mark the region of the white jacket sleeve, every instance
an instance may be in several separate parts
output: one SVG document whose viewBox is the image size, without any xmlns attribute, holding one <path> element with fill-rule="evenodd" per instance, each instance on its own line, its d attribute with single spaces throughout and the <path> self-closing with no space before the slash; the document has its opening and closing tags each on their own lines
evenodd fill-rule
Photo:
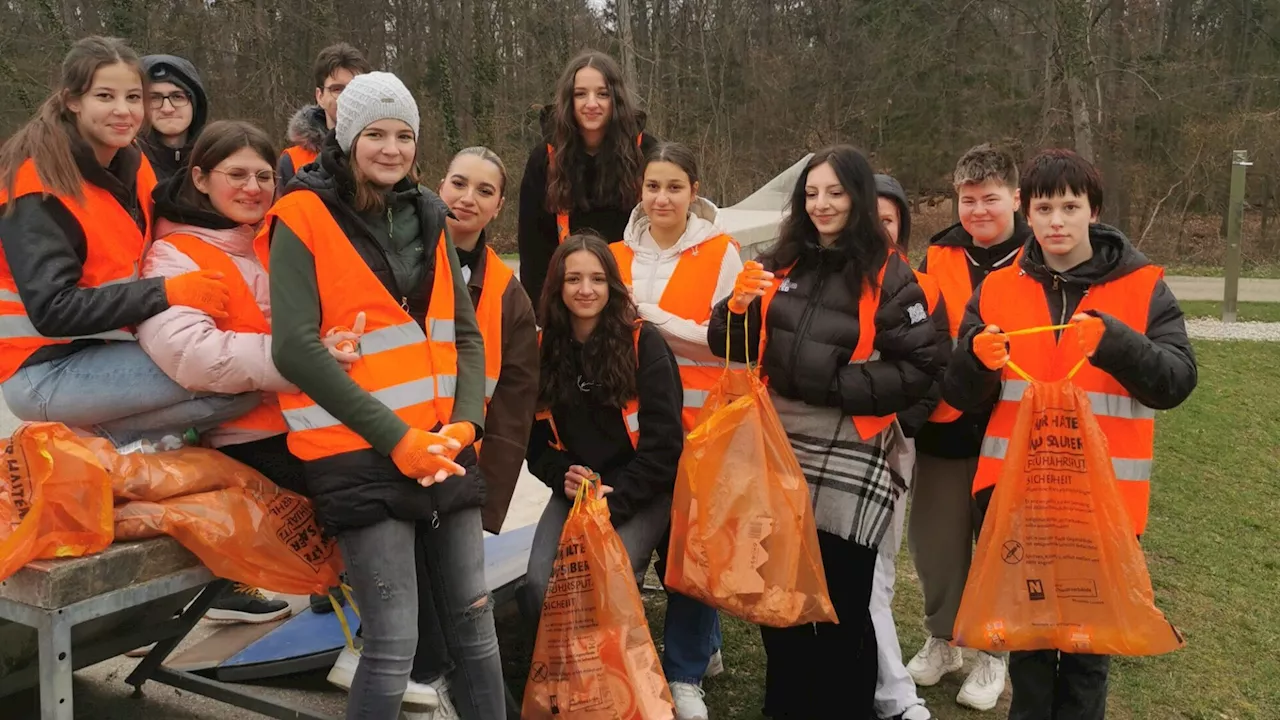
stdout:
<svg viewBox="0 0 1280 720">
<path fill-rule="evenodd" d="M 138 342 L 145 353 L 173 380 L 188 391 L 235 394 L 253 391 L 297 392 L 297 388 L 282 377 L 272 362 L 270 334 L 220 331 L 210 315 L 189 306 L 174 305 L 138 325 Z M 171 277 L 200 269 L 197 264 L 170 243 L 158 241 L 149 248 L 143 267 L 143 277 Z"/>
<path fill-rule="evenodd" d="M 657 304 L 646 303 L 638 305 L 641 317 L 655 325 L 676 355 L 694 360 L 722 364 L 722 359 L 713 354 L 707 344 L 707 325 L 696 323 L 663 310 Z M 736 245 L 729 244 L 722 262 L 711 304 L 713 308 L 720 301 L 731 294 L 737 277 L 743 266 Z"/>
</svg>

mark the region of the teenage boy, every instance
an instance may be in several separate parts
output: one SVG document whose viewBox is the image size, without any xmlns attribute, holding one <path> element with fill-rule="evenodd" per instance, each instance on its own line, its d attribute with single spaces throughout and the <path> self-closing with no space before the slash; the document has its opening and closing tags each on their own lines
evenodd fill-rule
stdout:
<svg viewBox="0 0 1280 720">
<path fill-rule="evenodd" d="M 1119 490 L 1135 535 L 1144 534 L 1147 520 L 1156 410 L 1176 407 L 1188 397 L 1197 384 L 1197 367 L 1179 304 L 1163 280 L 1163 269 L 1150 263 L 1118 229 L 1095 223 L 1103 204 L 1103 190 L 1096 168 L 1069 150 L 1046 150 L 1027 163 L 1021 181 L 1021 205 L 1035 236 L 1016 265 L 992 273 L 966 306 L 960 339 L 944 377 L 944 400 L 965 411 L 992 408 L 972 489 L 980 506 L 985 507 L 997 482 L 1025 383 L 1007 367 L 1011 356 L 1033 377 L 1043 381 L 1057 380 L 1082 358 L 1088 358 L 1072 382 L 1090 395 L 1093 412 L 1107 438 Z M 1101 720 L 1105 717 L 1109 656 L 1043 650 L 1011 653 L 1009 668 L 1013 691 L 1009 720 Z M 1006 332 L 1067 322 L 1074 326 L 1051 337 L 1046 333 L 1009 337 Z"/>
<path fill-rule="evenodd" d="M 917 462 L 908 530 L 908 545 L 923 591 L 926 628 L 931 636 L 906 667 L 918 686 L 931 686 L 964 665 L 961 650 L 950 645 L 953 627 L 970 566 L 973 544 L 981 529 L 982 517 L 970 494 L 989 413 L 982 410 L 961 414 L 941 409 L 916 437 Z M 960 222 L 932 238 L 920 269 L 936 282 L 946 303 L 950 335 L 957 338 L 964 307 L 975 290 L 991 272 L 1014 265 L 1015 258 L 1033 233 L 1019 212 L 1018 170 L 1011 154 L 985 143 L 967 151 L 956 164 L 953 179 L 959 205 Z M 1006 656 L 980 652 L 956 699 L 960 705 L 983 711 L 994 708 L 1006 682 Z"/>
<path fill-rule="evenodd" d="M 140 144 L 159 180 L 163 181 L 186 169 L 191 148 L 207 120 L 208 104 L 206 93 L 197 70 L 188 60 L 172 55 L 148 55 L 141 59 L 143 68 L 148 77 L 148 89 L 146 113 L 150 130 L 140 137 Z"/>
<path fill-rule="evenodd" d="M 876 563 L 870 605 L 873 626 L 877 643 L 878 671 L 874 706 L 877 717 L 883 720 L 929 720 L 932 716 L 917 692 L 916 685 L 904 665 L 892 610 L 896 573 L 895 562 L 901 544 L 907 499 L 901 496 L 895 506 L 892 524 L 882 539 Z M 879 218 L 892 245 L 905 256 L 908 252 L 911 224 L 908 199 L 901 185 L 892 176 L 877 174 L 875 178 Z M 893 456 L 896 471 L 910 487 L 915 462 L 914 437 L 936 406 L 941 390 L 939 385 L 934 396 L 897 415 L 907 440 L 906 447 Z M 951 345 L 947 328 L 946 312 L 935 283 L 928 276 L 916 273 L 928 300 L 929 311 L 938 331 L 939 353 L 949 356 Z"/>
<path fill-rule="evenodd" d="M 350 81 L 357 75 L 372 72 L 372 67 L 361 52 L 347 43 L 341 42 L 325 48 L 319 52 L 313 65 L 313 75 L 315 79 L 315 104 L 305 106 L 297 111 L 288 124 L 288 141 L 293 144 L 286 148 L 279 159 L 277 170 L 278 175 L 277 194 L 281 191 L 298 170 L 315 160 L 326 137 L 336 124 L 337 100 Z"/>
</svg>

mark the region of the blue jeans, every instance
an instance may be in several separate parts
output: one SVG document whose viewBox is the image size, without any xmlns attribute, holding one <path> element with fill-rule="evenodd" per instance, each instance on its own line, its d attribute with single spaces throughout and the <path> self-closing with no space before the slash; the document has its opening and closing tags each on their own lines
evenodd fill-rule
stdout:
<svg viewBox="0 0 1280 720">
<path fill-rule="evenodd" d="M 74 354 L 19 369 L 11 378 L 0 385 L 6 403 L 15 416 L 26 421 L 51 421 L 90 431 L 120 446 L 143 438 L 157 440 L 166 435 L 179 435 L 191 428 L 203 432 L 246 413 L 260 404 L 260 393 L 247 393 L 231 396 L 191 392 L 181 387 L 165 374 L 135 342 L 118 342 L 93 346 Z"/>
<path fill-rule="evenodd" d="M 408 683 L 418 640 L 418 587 L 414 547 L 416 535 L 414 522 L 388 519 L 369 526 L 340 532 L 336 537 L 345 562 L 354 599 L 360 611 L 363 646 L 360 661 L 351 686 L 345 720 L 397 720 Z"/>
<path fill-rule="evenodd" d="M 412 675 L 414 680 L 428 682 L 443 674 L 449 676 L 449 692 L 462 720 L 500 720 L 506 716 L 505 689 L 502 666 L 493 614 L 493 600 L 489 593 L 484 570 L 484 537 L 480 507 L 473 507 L 442 515 L 434 528 L 429 522 L 418 522 L 418 547 L 420 558 L 418 627 L 419 639 Z"/>
<path fill-rule="evenodd" d="M 700 684 L 712 655 L 723 647 L 718 611 L 699 601 L 668 589 L 667 594 L 667 606 L 664 627 L 662 661 L 664 674 L 669 682 Z M 670 537 L 659 544 L 656 571 L 664 580 Z"/>
</svg>

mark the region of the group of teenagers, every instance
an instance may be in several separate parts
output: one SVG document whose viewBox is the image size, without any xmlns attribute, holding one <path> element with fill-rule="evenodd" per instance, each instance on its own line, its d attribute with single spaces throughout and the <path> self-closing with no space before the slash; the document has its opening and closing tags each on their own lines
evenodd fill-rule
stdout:
<svg viewBox="0 0 1280 720">
<path fill-rule="evenodd" d="M 916 690 L 963 668 L 962 650 L 949 644 L 975 541 L 1000 470 L 1023 386 L 1008 360 L 1052 380 L 1087 358 L 1074 381 L 1097 399 L 1134 534 L 1145 532 L 1155 410 L 1178 406 L 1196 386 L 1196 363 L 1178 304 L 1152 264 L 1118 230 L 1096 222 L 1104 197 L 1097 170 L 1070 150 L 1044 150 L 1019 170 L 1009 153 L 981 144 L 960 157 L 954 175 L 960 222 L 931 238 L 918 271 L 907 262 L 912 208 L 904 189 L 849 145 L 817 151 L 799 174 L 774 246 L 745 265 L 714 204 L 700 195 L 695 152 L 652 136 L 615 60 L 589 51 L 569 62 L 542 117 L 543 138 L 530 153 L 518 194 L 519 278 L 493 250 L 485 230 L 506 204 L 509 174 L 499 157 L 482 146 L 459 151 L 431 190 L 418 178 L 419 108 L 407 87 L 344 43 L 322 50 L 314 68 L 316 103 L 296 113 L 283 153 L 266 133 L 245 121 L 206 122 L 210 104 L 195 67 L 174 55 L 140 56 L 116 38 L 82 38 L 63 61 L 60 87 L 0 150 L 0 389 L 19 419 L 59 422 L 122 446 L 171 437 L 215 448 L 312 500 L 319 523 L 338 542 L 360 618 L 360 648 L 344 650 L 329 678 L 349 691 L 348 719 L 395 720 L 403 704 L 471 720 L 507 718 L 506 694 L 483 558 L 483 531 L 500 532 L 522 465 L 553 490 L 536 528 L 519 607 L 536 628 L 564 526 L 581 483 L 594 483 L 640 581 L 656 550 L 659 578 L 666 560 L 673 490 L 683 444 L 727 362 L 756 364 L 809 485 L 828 588 L 839 622 L 760 630 L 767 660 L 763 713 L 770 718 L 930 718 Z M 1037 650 L 977 657 L 956 702 L 989 711 L 1012 680 L 1011 719 L 1100 720 L 1105 716 L 1108 657 Z M 660 652 L 678 720 L 708 720 L 702 681 L 725 670 L 717 611 L 669 591 Z M 928 640 L 904 665 L 890 604 L 908 497 L 907 541 L 923 590 Z M 228 617 L 261 621 L 289 611 L 252 588 L 239 586 L 214 606 Z M 1008 333 L 1042 325 L 1065 326 L 1041 337 Z"/>
</svg>

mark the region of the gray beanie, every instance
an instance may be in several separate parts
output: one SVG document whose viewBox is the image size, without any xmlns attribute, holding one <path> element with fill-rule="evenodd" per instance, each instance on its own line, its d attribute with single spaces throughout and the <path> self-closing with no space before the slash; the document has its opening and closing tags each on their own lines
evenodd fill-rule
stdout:
<svg viewBox="0 0 1280 720">
<path fill-rule="evenodd" d="M 416 140 L 419 134 L 420 118 L 416 102 L 400 79 L 390 72 L 371 72 L 355 76 L 338 97 L 335 133 L 338 144 L 344 153 L 348 153 L 356 137 L 369 125 L 382 119 L 398 119 L 409 125 Z"/>
</svg>

